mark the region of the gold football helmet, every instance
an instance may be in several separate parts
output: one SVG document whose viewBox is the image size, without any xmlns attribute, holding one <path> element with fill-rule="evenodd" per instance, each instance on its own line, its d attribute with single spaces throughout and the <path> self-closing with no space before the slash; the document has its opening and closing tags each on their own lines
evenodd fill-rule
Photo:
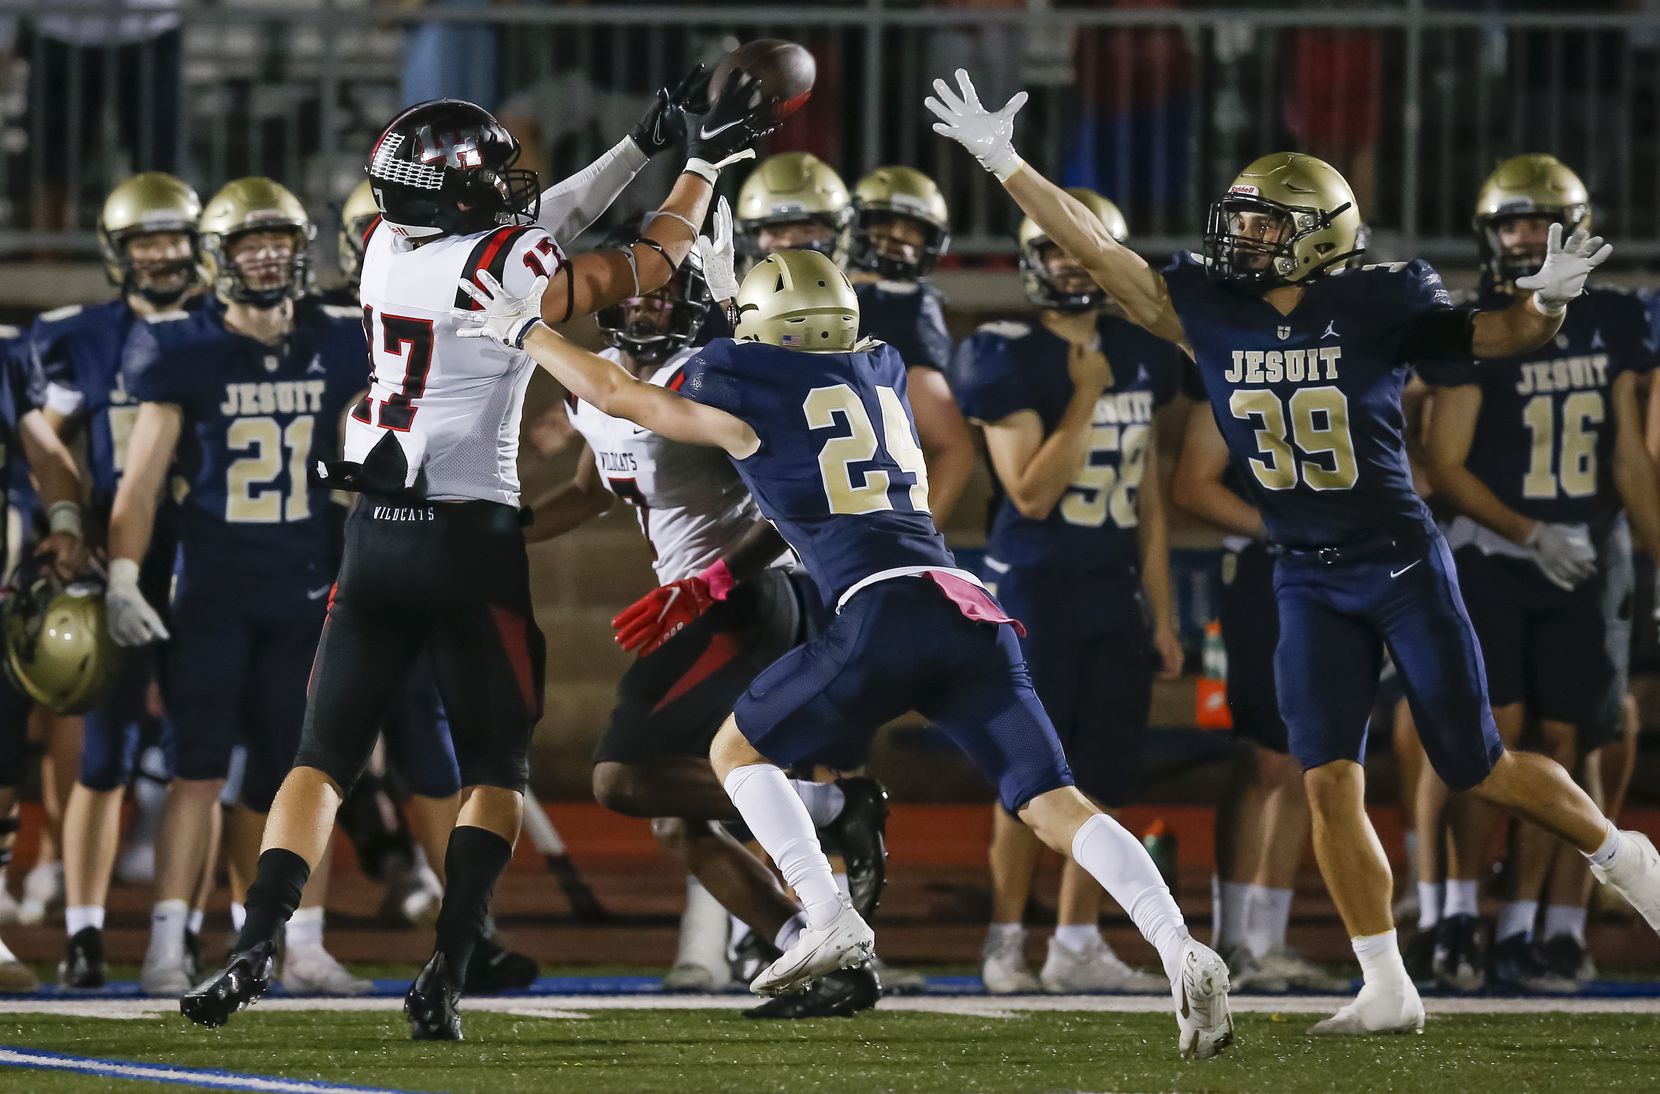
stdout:
<svg viewBox="0 0 1660 1094">
<path fill-rule="evenodd" d="M 339 265 L 348 282 L 355 286 L 360 281 L 365 236 L 370 224 L 380 214 L 369 179 L 364 179 L 353 189 L 341 207 L 339 232 L 337 241 Z"/>
<path fill-rule="evenodd" d="M 1321 159 L 1298 153 L 1274 153 L 1254 161 L 1236 176 L 1225 195 L 1211 206 L 1204 238 L 1204 251 L 1210 276 L 1238 285 L 1262 288 L 1305 282 L 1345 263 L 1361 249 L 1358 240 L 1362 219 L 1351 189 L 1341 174 Z"/>
<path fill-rule="evenodd" d="M 132 176 L 117 186 L 107 197 L 99 218 L 97 232 L 104 265 L 109 279 L 125 293 L 137 291 L 156 306 L 164 307 L 175 303 L 197 279 L 197 223 L 202 207 L 198 195 L 188 184 L 174 176 L 159 172 L 148 172 Z M 190 238 L 191 254 L 184 262 L 135 270 L 127 246 L 134 237 L 153 232 L 182 233 Z"/>
<path fill-rule="evenodd" d="M 759 163 L 739 191 L 735 220 L 739 246 L 752 258 L 762 255 L 757 236 L 762 228 L 807 223 L 824 227 L 823 239 L 799 244 L 803 248 L 830 254 L 851 212 L 849 193 L 839 174 L 816 156 L 802 151 L 774 154 Z"/>
<path fill-rule="evenodd" d="M 858 342 L 859 310 L 857 295 L 847 277 L 828 257 L 815 251 L 798 249 L 775 252 L 761 261 L 744 277 L 736 301 L 735 339 L 742 341 L 754 341 L 811 352 L 847 352 Z"/>
<path fill-rule="evenodd" d="M 230 182 L 211 198 L 200 217 L 199 229 L 204 266 L 217 295 L 227 302 L 247 303 L 259 307 L 272 307 L 284 299 L 301 297 L 309 288 L 309 246 L 316 229 L 300 202 L 289 190 L 267 177 L 249 177 Z M 238 266 L 227 258 L 227 245 L 238 236 L 247 232 L 281 230 L 293 234 L 293 254 L 287 278 L 267 286 L 250 286 Z"/>
<path fill-rule="evenodd" d="M 1033 220 L 1024 217 L 1017 228 L 1017 239 L 1024 290 L 1028 299 L 1037 306 L 1067 312 L 1082 312 L 1100 306 L 1106 299 L 1106 293 L 1091 280 L 1087 289 L 1071 290 L 1058 284 L 1051 278 L 1044 260 L 1044 250 L 1054 244 Z M 1123 243 L 1129 238 L 1127 223 L 1120 209 L 1112 202 L 1094 191 L 1083 188 L 1069 188 L 1067 192 L 1087 207 L 1116 241 Z"/>
<path fill-rule="evenodd" d="M 930 177 L 911 167 L 889 166 L 876 169 L 859 180 L 854 189 L 851 216 L 843 249 L 847 268 L 877 273 L 880 277 L 898 280 L 915 280 L 928 276 L 950 243 L 949 211 L 939 187 Z M 921 244 L 909 244 L 893 238 L 883 238 L 876 229 L 902 219 L 921 232 Z"/>
<path fill-rule="evenodd" d="M 82 713 L 98 705 L 116 674 L 120 653 L 108 632 L 103 587 L 98 583 L 85 580 L 64 586 L 43 566 L 30 575 L 13 579 L 20 587 L 13 590 L 0 609 L 0 627 L 5 645 L 5 670 L 18 688 L 36 702 L 60 714 Z"/>
<path fill-rule="evenodd" d="M 1519 216 L 1540 216 L 1562 223 L 1565 236 L 1577 230 L 1590 231 L 1592 222 L 1588 190 L 1578 175 L 1552 155 L 1535 153 L 1515 156 L 1502 162 L 1489 176 L 1479 192 L 1472 223 L 1480 249 L 1484 270 L 1501 287 L 1536 272 L 1545 258 L 1542 246 L 1507 249 L 1501 245 L 1497 231 L 1502 220 Z"/>
</svg>

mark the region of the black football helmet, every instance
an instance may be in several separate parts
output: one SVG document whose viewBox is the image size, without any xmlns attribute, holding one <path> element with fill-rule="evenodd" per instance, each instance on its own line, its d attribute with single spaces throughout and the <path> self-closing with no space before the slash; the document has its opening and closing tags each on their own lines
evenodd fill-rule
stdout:
<svg viewBox="0 0 1660 1094">
<path fill-rule="evenodd" d="M 410 237 L 473 233 L 506 223 L 533 223 L 539 210 L 540 188 L 535 171 L 512 168 L 521 153 L 519 142 L 485 109 L 465 100 L 439 99 L 412 106 L 392 120 L 376 143 L 366 169 L 383 222 L 394 231 Z"/>
<path fill-rule="evenodd" d="M 606 345 L 620 350 L 641 362 L 658 363 L 691 344 L 701 330 L 712 301 L 698 252 L 693 248 L 667 283 L 658 289 L 604 308 L 595 313 L 595 322 Z M 610 232 L 600 247 L 625 247 L 639 238 L 641 226 L 628 223 Z"/>
</svg>

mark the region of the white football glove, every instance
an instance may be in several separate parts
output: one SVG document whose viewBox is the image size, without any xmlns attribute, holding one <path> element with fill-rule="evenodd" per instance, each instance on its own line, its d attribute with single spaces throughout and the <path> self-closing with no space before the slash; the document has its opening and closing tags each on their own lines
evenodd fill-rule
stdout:
<svg viewBox="0 0 1660 1094">
<path fill-rule="evenodd" d="M 457 336 L 463 338 L 483 337 L 514 349 L 522 349 L 525 338 L 534 327 L 543 323 L 540 316 L 540 303 L 548 284 L 547 276 L 538 276 L 524 297 L 515 297 L 507 293 L 488 271 L 477 272 L 477 284 L 467 278 L 459 279 L 459 286 L 466 295 L 482 307 L 479 311 L 462 308 L 453 308 L 452 315 L 464 324 L 457 331 Z"/>
<path fill-rule="evenodd" d="M 732 213 L 726 198 L 720 197 L 713 219 L 713 239 L 706 235 L 699 235 L 696 244 L 703 267 L 703 274 L 713 300 L 720 303 L 736 299 L 739 289 L 739 281 L 735 273 L 735 260 Z"/>
<path fill-rule="evenodd" d="M 959 68 L 955 73 L 961 92 L 953 93 L 943 80 L 937 79 L 932 83 L 937 97 L 926 97 L 924 105 L 941 120 L 933 124 L 933 131 L 959 143 L 977 159 L 982 167 L 1002 181 L 1013 175 L 1024 163 L 1012 146 L 1013 119 L 1029 98 L 1025 91 L 1018 92 L 997 112 L 988 112 L 981 104 L 966 70 Z"/>
<path fill-rule="evenodd" d="M 109 630 L 117 645 L 124 647 L 140 646 L 171 637 L 159 617 L 138 588 L 139 564 L 131 559 L 117 558 L 110 561 L 105 601 Z"/>
<path fill-rule="evenodd" d="M 1577 231 L 1563 244 L 1563 225 L 1554 222 L 1549 229 L 1546 255 L 1543 265 L 1536 273 L 1516 279 L 1517 288 L 1534 291 L 1534 301 L 1541 313 L 1552 316 L 1560 314 L 1569 302 L 1581 294 L 1589 274 L 1610 256 L 1613 245 L 1604 243 L 1601 236 L 1589 237 L 1584 230 Z"/>
<path fill-rule="evenodd" d="M 1533 559 L 1548 579 L 1565 590 L 1571 590 L 1596 572 L 1596 552 L 1583 530 L 1575 527 L 1537 522 L 1524 545 L 1529 549 Z"/>
</svg>

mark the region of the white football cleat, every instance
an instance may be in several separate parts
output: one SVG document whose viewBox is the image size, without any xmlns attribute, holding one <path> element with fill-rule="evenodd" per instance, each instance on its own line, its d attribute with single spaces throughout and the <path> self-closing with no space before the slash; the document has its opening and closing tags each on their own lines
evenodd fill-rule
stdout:
<svg viewBox="0 0 1660 1094">
<path fill-rule="evenodd" d="M 1605 868 L 1592 864 L 1590 870 L 1597 881 L 1610 885 L 1643 916 L 1652 929 L 1660 932 L 1660 854 L 1646 835 L 1631 831 L 1619 831 L 1621 845 L 1612 863 Z"/>
<path fill-rule="evenodd" d="M 0 940 L 0 993 L 34 993 L 41 986 L 32 969 L 26 964 L 17 959 L 4 942 Z"/>
<path fill-rule="evenodd" d="M 874 933 L 854 909 L 846 897 L 841 897 L 839 913 L 822 928 L 806 927 L 792 946 L 751 982 L 750 988 L 755 994 L 772 996 L 789 994 L 800 989 L 810 981 L 835 970 L 854 968 L 868 963 L 874 955 Z"/>
<path fill-rule="evenodd" d="M 1286 989 L 1325 994 L 1343 994 L 1352 989 L 1351 978 L 1331 974 L 1286 946 L 1271 950 L 1257 959 L 1264 972 L 1285 982 Z"/>
<path fill-rule="evenodd" d="M 729 972 L 724 968 L 718 970 L 692 962 L 679 962 L 664 975 L 661 982 L 663 990 L 667 992 L 707 994 L 722 991 L 730 981 Z"/>
<path fill-rule="evenodd" d="M 1180 974 L 1171 984 L 1179 1030 L 1179 1053 L 1183 1060 L 1211 1059 L 1233 1043 L 1234 1031 L 1227 996 L 1230 985 L 1227 965 L 1216 952 L 1199 942 L 1189 939 L 1184 946 Z"/>
<path fill-rule="evenodd" d="M 320 946 L 296 947 L 288 946 L 283 954 L 281 980 L 286 991 L 291 993 L 342 996 L 355 996 L 369 994 L 374 988 L 372 981 L 353 975 L 330 954 Z"/>
<path fill-rule="evenodd" d="M 1264 961 L 1253 954 L 1246 945 L 1241 944 L 1230 951 L 1226 959 L 1229 971 L 1230 991 L 1242 993 L 1263 992 L 1276 993 L 1288 991 L 1290 986 L 1286 978 L 1277 971 L 1268 968 Z"/>
<path fill-rule="evenodd" d="M 64 878 L 62 862 L 53 862 L 34 866 L 25 876 L 22 891 L 22 898 L 18 906 L 17 921 L 23 925 L 36 925 L 44 921 L 51 910 L 62 905 L 64 897 Z"/>
<path fill-rule="evenodd" d="M 1025 934 L 1023 930 L 1014 936 L 998 939 L 988 938 L 983 950 L 981 978 L 986 991 L 991 994 L 1031 994 L 1039 992 L 1042 986 L 1030 968 L 1024 952 Z"/>
<path fill-rule="evenodd" d="M 1401 977 L 1398 981 L 1385 984 L 1370 982 L 1364 984 L 1355 1000 L 1341 1008 L 1336 1014 L 1310 1027 L 1307 1032 L 1311 1035 L 1341 1035 L 1358 1036 L 1380 1034 L 1422 1033 L 1425 1013 L 1418 991 L 1409 978 Z"/>
<path fill-rule="evenodd" d="M 1098 936 L 1082 950 L 1073 950 L 1052 937 L 1049 941 L 1046 960 L 1039 977 L 1042 989 L 1051 994 L 1071 994 L 1113 992 L 1136 993 L 1160 993 L 1168 987 L 1168 978 L 1144 973 L 1128 965 Z"/>
</svg>

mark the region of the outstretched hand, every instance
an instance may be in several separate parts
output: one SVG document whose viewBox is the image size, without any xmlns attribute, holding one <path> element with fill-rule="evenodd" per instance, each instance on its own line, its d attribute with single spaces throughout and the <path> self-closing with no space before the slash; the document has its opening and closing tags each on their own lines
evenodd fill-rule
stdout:
<svg viewBox="0 0 1660 1094">
<path fill-rule="evenodd" d="M 1534 291 L 1536 304 L 1542 313 L 1554 315 L 1584 291 L 1584 286 L 1592 270 L 1607 260 L 1614 249 L 1599 236 L 1590 236 L 1583 230 L 1577 230 L 1563 243 L 1563 225 L 1558 222 L 1550 225 L 1544 263 L 1536 273 L 1516 279 L 1517 288 Z"/>
<path fill-rule="evenodd" d="M 476 282 L 468 278 L 459 279 L 459 288 L 483 310 L 456 308 L 451 313 L 462 324 L 456 332 L 459 338 L 486 338 L 514 349 L 522 349 L 525 337 L 541 320 L 541 300 L 548 284 L 547 276 L 537 277 L 529 291 L 524 297 L 513 297 L 488 271 L 479 270 Z"/>
<path fill-rule="evenodd" d="M 940 119 L 932 128 L 936 133 L 958 142 L 978 160 L 982 167 L 1002 181 L 1014 174 L 1023 162 L 1013 147 L 1014 117 L 1029 99 L 1026 91 L 1017 92 L 1000 110 L 993 112 L 983 108 L 967 71 L 959 67 L 955 74 L 960 90 L 954 93 L 942 79 L 933 80 L 935 95 L 925 99 L 924 105 Z"/>
<path fill-rule="evenodd" d="M 727 199 L 723 196 L 719 200 L 714 214 L 712 227 L 713 239 L 708 235 L 699 235 L 696 244 L 702 263 L 704 277 L 714 301 L 723 304 L 736 298 L 740 284 L 735 273 L 735 255 L 732 213 Z"/>
</svg>

